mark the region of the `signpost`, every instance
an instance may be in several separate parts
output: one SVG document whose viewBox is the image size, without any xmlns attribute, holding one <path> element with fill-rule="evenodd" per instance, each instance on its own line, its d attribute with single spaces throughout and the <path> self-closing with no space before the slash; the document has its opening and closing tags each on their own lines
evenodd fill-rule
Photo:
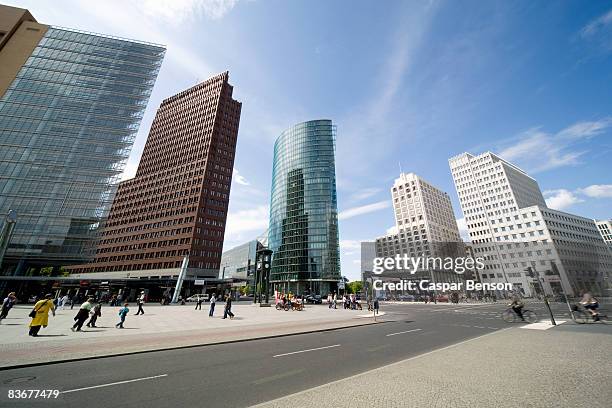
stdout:
<svg viewBox="0 0 612 408">
<path fill-rule="evenodd" d="M 177 303 L 185 276 L 187 271 L 189 259 L 188 255 L 184 257 L 182 265 L 181 270 L 178 277 L 175 290 L 172 299 L 172 303 Z"/>
</svg>

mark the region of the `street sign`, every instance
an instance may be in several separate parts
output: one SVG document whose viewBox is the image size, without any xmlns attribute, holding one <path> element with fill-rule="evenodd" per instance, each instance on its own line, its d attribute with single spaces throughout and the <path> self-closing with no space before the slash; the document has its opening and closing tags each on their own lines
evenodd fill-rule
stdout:
<svg viewBox="0 0 612 408">
<path fill-rule="evenodd" d="M 202 286 L 205 285 L 205 280 L 196 279 L 194 282 L 194 285 Z"/>
</svg>

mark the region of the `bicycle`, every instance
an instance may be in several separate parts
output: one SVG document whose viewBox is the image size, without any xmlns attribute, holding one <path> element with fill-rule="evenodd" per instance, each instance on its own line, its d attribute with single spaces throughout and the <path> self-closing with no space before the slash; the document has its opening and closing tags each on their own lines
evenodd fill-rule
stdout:
<svg viewBox="0 0 612 408">
<path fill-rule="evenodd" d="M 572 318 L 574 322 L 578 324 L 595 323 L 599 321 L 605 324 L 607 324 L 608 316 L 599 313 L 597 316 L 599 320 L 595 320 L 595 316 L 582 307 L 578 304 L 574 304 L 571 309 Z"/>
<path fill-rule="evenodd" d="M 518 315 L 512 308 L 509 308 L 502 313 L 502 318 L 505 322 L 509 323 L 513 323 L 520 319 Z M 526 309 L 522 311 L 522 314 L 525 322 L 530 323 L 534 323 L 538 321 L 538 318 L 535 312 Z"/>
<path fill-rule="evenodd" d="M 277 308 L 275 309 L 281 311 L 279 310 L 289 311 L 291 307 L 288 302 L 283 305 L 281 302 L 277 302 L 275 308 Z"/>
</svg>

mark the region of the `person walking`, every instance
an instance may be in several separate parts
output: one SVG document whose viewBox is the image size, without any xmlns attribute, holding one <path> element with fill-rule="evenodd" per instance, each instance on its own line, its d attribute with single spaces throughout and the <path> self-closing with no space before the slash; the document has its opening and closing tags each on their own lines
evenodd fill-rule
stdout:
<svg viewBox="0 0 612 408">
<path fill-rule="evenodd" d="M 97 327 L 96 324 L 97 318 L 101 316 L 101 309 L 102 305 L 101 302 L 97 302 L 97 303 L 93 308 L 90 314 L 91 314 L 91 318 L 90 319 L 86 325 L 89 327 Z"/>
<path fill-rule="evenodd" d="M 234 318 L 234 315 L 231 310 L 232 304 L 231 296 L 227 294 L 226 298 L 226 302 L 224 310 L 224 314 L 223 319 L 226 319 L 229 314 L 231 320 Z"/>
<path fill-rule="evenodd" d="M 7 297 L 3 300 L 2 307 L 0 313 L 0 324 L 3 319 L 7 317 L 8 313 L 12 308 L 16 302 L 16 299 L 15 292 L 10 292 Z"/>
<path fill-rule="evenodd" d="M 76 295 L 75 295 L 71 297 L 70 300 L 71 308 L 70 306 L 71 311 L 74 307 L 76 300 Z"/>
<path fill-rule="evenodd" d="M 197 298 L 195 310 L 201 310 L 202 306 L 203 299 L 202 298 L 200 295 L 197 295 Z"/>
<path fill-rule="evenodd" d="M 379 302 L 378 298 L 375 298 L 374 301 L 374 314 L 377 315 L 379 314 Z"/>
<path fill-rule="evenodd" d="M 210 301 L 209 317 L 213 317 L 214 313 L 215 306 L 216 302 L 216 297 L 214 292 L 211 296 Z"/>
<path fill-rule="evenodd" d="M 333 308 L 336 309 L 337 309 L 337 295 L 335 292 L 333 295 Z"/>
<path fill-rule="evenodd" d="M 331 293 L 329 293 L 327 299 L 328 304 L 328 308 L 331 309 L 332 307 L 333 298 Z"/>
<path fill-rule="evenodd" d="M 41 326 L 46 328 L 48 324 L 48 314 L 50 310 L 55 317 L 55 311 L 52 300 L 52 294 L 46 294 L 44 299 L 37 302 L 29 316 L 33 318 L 32 319 L 29 325 L 29 336 L 37 337 L 40 330 Z"/>
<path fill-rule="evenodd" d="M 62 310 L 66 310 L 65 309 L 69 301 L 69 297 L 66 293 L 62 298 L 61 305 Z"/>
<path fill-rule="evenodd" d="M 71 329 L 73 331 L 81 331 L 83 325 L 89 316 L 90 312 L 93 307 L 93 298 L 89 298 L 80 306 L 79 310 L 74 318 L 75 322 Z"/>
<path fill-rule="evenodd" d="M 129 304 L 125 302 L 124 307 L 123 307 L 120 309 L 118 314 L 120 318 L 120 322 L 115 325 L 116 328 L 124 328 L 123 324 L 124 324 L 126 317 L 127 316 L 129 312 L 129 307 L 128 309 Z"/>
<path fill-rule="evenodd" d="M 138 315 L 143 314 L 144 316 L 144 311 L 142 306 L 144 305 L 145 299 L 145 293 L 143 290 L 140 295 L 137 299 L 138 310 L 136 314 L 134 315 Z"/>
</svg>

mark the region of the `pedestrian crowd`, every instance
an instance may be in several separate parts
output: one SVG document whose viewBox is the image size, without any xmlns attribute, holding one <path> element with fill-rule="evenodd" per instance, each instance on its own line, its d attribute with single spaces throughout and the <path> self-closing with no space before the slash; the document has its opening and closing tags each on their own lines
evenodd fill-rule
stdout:
<svg viewBox="0 0 612 408">
<path fill-rule="evenodd" d="M 31 318 L 29 325 L 29 336 L 38 337 L 41 328 L 46 328 L 49 323 L 49 312 L 54 318 L 57 310 L 65 310 L 69 305 L 71 310 L 80 300 L 84 299 L 79 308 L 74 318 L 74 323 L 70 329 L 74 332 L 81 332 L 83 325 L 95 329 L 97 321 L 102 315 L 102 300 L 91 296 L 83 299 L 79 294 L 71 297 L 67 294 L 61 297 L 54 298 L 52 294 L 48 293 L 41 299 L 36 301 L 28 316 Z M 123 302 L 117 295 L 113 295 L 108 301 L 110 306 L 123 306 L 118 310 L 119 322 L 114 326 L 119 329 L 123 329 L 126 318 L 129 313 L 129 303 Z M 3 301 L 0 311 L 0 325 L 7 316 L 17 301 L 15 292 L 10 292 Z M 230 294 L 224 296 L 225 301 L 223 319 L 234 319 L 235 315 L 232 311 L 232 299 Z M 146 295 L 143 290 L 136 298 L 137 311 L 134 315 L 145 315 L 144 307 Z M 213 318 L 217 299 L 214 292 L 210 298 L 209 317 Z M 197 295 L 196 310 L 201 310 L 204 296 Z"/>
</svg>

